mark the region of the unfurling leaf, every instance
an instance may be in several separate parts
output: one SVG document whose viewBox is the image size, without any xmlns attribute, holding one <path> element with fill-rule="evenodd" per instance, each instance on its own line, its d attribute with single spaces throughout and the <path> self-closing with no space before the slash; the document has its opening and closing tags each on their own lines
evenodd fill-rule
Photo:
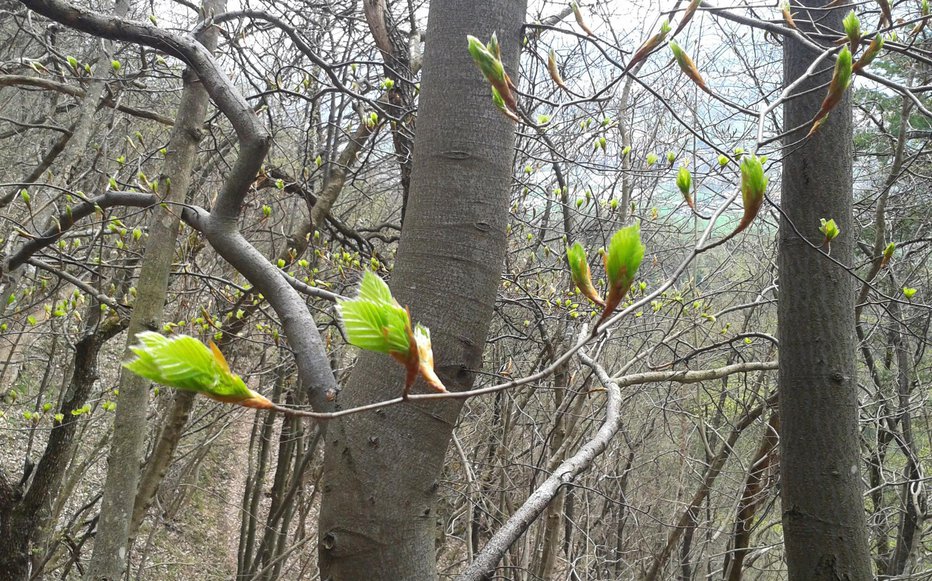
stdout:
<svg viewBox="0 0 932 581">
<path fill-rule="evenodd" d="M 578 241 L 572 247 L 567 248 L 567 259 L 570 266 L 572 277 L 574 283 L 582 294 L 597 304 L 604 307 L 605 303 L 593 285 L 591 278 L 591 272 L 587 260 L 586 253 L 582 245 Z"/>
<path fill-rule="evenodd" d="M 641 45 L 630 59 L 625 71 L 630 71 L 642 60 L 649 54 L 664 40 L 671 30 L 668 20 L 664 19 L 661 23 L 660 30 Z"/>
<path fill-rule="evenodd" d="M 571 3 L 571 8 L 574 14 L 577 23 L 580 27 L 588 36 L 595 37 L 595 35 L 586 22 L 582 13 L 576 1 Z"/>
<path fill-rule="evenodd" d="M 911 299 L 917 292 L 917 288 L 902 287 L 902 291 L 904 295 L 907 299 Z"/>
<path fill-rule="evenodd" d="M 695 208 L 691 193 L 692 185 L 692 179 L 691 174 L 685 166 L 679 169 L 676 180 L 676 184 L 688 206 L 693 209 Z"/>
<path fill-rule="evenodd" d="M 553 49 L 550 49 L 548 56 L 548 60 L 547 65 L 551 78 L 557 86 L 564 90 L 568 90 L 560 74 L 557 64 L 556 55 Z"/>
<path fill-rule="evenodd" d="M 122 364 L 126 369 L 151 381 L 175 388 L 203 394 L 217 401 L 260 409 L 269 409 L 274 405 L 263 396 L 249 389 L 238 375 L 233 374 L 219 349 L 211 341 L 209 347 L 193 337 L 182 335 L 169 338 L 155 332 L 145 331 L 135 335 L 140 344 L 129 347 L 137 358 Z"/>
<path fill-rule="evenodd" d="M 498 55 L 499 49 L 496 35 L 494 33 L 487 47 L 478 38 L 467 35 L 469 53 L 480 70 L 491 85 L 493 97 L 493 101 L 500 110 L 513 120 L 519 120 L 517 113 L 517 100 L 512 90 L 513 84 L 508 76 Z"/>
<path fill-rule="evenodd" d="M 607 318 L 612 314 L 628 291 L 634 280 L 638 269 L 644 257 L 645 247 L 640 240 L 640 228 L 639 223 L 616 231 L 609 244 L 605 258 L 605 268 L 608 281 L 608 293 L 606 297 L 604 310 L 594 330 Z"/>
<path fill-rule="evenodd" d="M 836 238 L 839 235 L 840 231 L 834 219 L 825 220 L 824 218 L 820 220 L 820 232 L 825 236 L 825 242 L 830 242 Z"/>
<path fill-rule="evenodd" d="M 736 235 L 749 226 L 761 208 L 769 179 L 764 174 L 761 160 L 755 155 L 748 155 L 743 158 L 740 165 L 741 173 L 741 190 L 744 209 L 744 214 L 737 228 L 730 236 Z"/>
<path fill-rule="evenodd" d="M 417 325 L 421 330 L 420 336 L 413 330 L 409 313 L 392 296 L 388 285 L 379 277 L 366 269 L 361 282 L 358 297 L 354 299 L 342 299 L 337 302 L 337 307 L 342 319 L 348 343 L 363 349 L 388 354 L 404 365 L 407 371 L 405 389 L 406 394 L 419 373 L 432 388 L 441 392 L 446 390 L 433 370 L 429 331 L 424 327 Z"/>
<path fill-rule="evenodd" d="M 861 72 L 866 67 L 873 62 L 883 48 L 884 40 L 880 34 L 875 35 L 867 49 L 853 66 L 851 71 L 856 74 Z"/>
<path fill-rule="evenodd" d="M 670 41 L 669 46 L 674 55 L 676 61 L 682 72 L 696 84 L 701 89 L 707 92 L 709 91 L 703 79 L 691 58 L 675 41 Z"/>
<path fill-rule="evenodd" d="M 820 108 L 814 119 L 812 127 L 807 137 L 812 136 L 826 120 L 829 113 L 837 104 L 841 102 L 845 92 L 852 82 L 852 56 L 849 49 L 846 45 L 838 55 L 829 88 Z"/>
<path fill-rule="evenodd" d="M 843 20 L 843 26 L 851 52 L 853 53 L 858 50 L 861 38 L 861 29 L 860 22 L 854 10 L 850 10 Z"/>
<path fill-rule="evenodd" d="M 658 161 L 658 157 L 657 155 L 653 153 L 649 153 L 646 157 L 646 162 L 648 166 L 649 167 L 653 165 Z"/>
<path fill-rule="evenodd" d="M 881 268 L 885 267 L 891 260 L 895 250 L 896 245 L 891 241 L 885 248 L 883 252 L 881 263 Z"/>
</svg>

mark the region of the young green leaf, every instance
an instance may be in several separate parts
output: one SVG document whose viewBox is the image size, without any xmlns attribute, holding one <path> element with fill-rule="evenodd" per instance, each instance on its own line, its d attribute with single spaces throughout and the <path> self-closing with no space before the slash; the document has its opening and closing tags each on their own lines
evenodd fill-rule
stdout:
<svg viewBox="0 0 932 581">
<path fill-rule="evenodd" d="M 388 354 L 405 366 L 407 373 L 405 387 L 406 394 L 419 372 L 431 387 L 438 391 L 446 391 L 433 370 L 429 331 L 421 326 L 420 341 L 413 329 L 408 311 L 392 297 L 389 287 L 380 277 L 368 270 L 364 272 L 357 299 L 340 299 L 337 305 L 349 343 L 362 349 Z"/>
<path fill-rule="evenodd" d="M 261 395 L 249 389 L 238 375 L 232 373 L 225 359 L 213 342 L 208 347 L 195 338 L 185 335 L 168 338 L 155 332 L 145 331 L 136 335 L 139 344 L 129 347 L 137 358 L 123 363 L 123 367 L 134 373 L 154 382 L 179 389 L 200 393 L 218 401 L 266 410 L 272 406 L 271 402 Z"/>
<path fill-rule="evenodd" d="M 684 166 L 679 169 L 676 180 L 676 184 L 688 206 L 693 209 L 695 208 L 691 193 L 692 185 L 692 179 L 691 174 L 687 168 Z"/>
<path fill-rule="evenodd" d="M 630 71 L 659 45 L 664 40 L 671 30 L 668 20 L 664 19 L 661 23 L 659 31 L 644 42 L 635 52 L 629 61 L 625 71 Z"/>
<path fill-rule="evenodd" d="M 338 308 L 341 315 L 349 343 L 362 349 L 400 356 L 406 358 L 412 347 L 408 332 L 410 321 L 408 314 L 392 297 L 387 285 L 378 276 L 367 270 L 363 277 L 358 298 L 338 301 Z"/>
<path fill-rule="evenodd" d="M 839 235 L 840 231 L 834 219 L 825 220 L 824 218 L 820 220 L 820 232 L 825 236 L 825 242 L 830 242 L 836 238 Z"/>
<path fill-rule="evenodd" d="M 860 21 L 855 11 L 851 10 L 845 17 L 843 20 L 843 26 L 851 52 L 857 52 L 861 38 L 861 28 Z"/>
<path fill-rule="evenodd" d="M 679 67 L 683 73 L 695 83 L 698 87 L 704 91 L 709 92 L 709 91 L 703 79 L 691 57 L 674 41 L 670 41 L 669 46 Z"/>
<path fill-rule="evenodd" d="M 890 242 L 885 248 L 883 252 L 881 263 L 881 268 L 885 267 L 891 260 L 895 250 L 896 246 L 894 242 Z"/>
<path fill-rule="evenodd" d="M 902 291 L 904 295 L 907 299 L 911 299 L 917 292 L 916 288 L 903 287 Z"/>
<path fill-rule="evenodd" d="M 760 158 L 755 155 L 748 155 L 743 158 L 740 165 L 741 173 L 741 190 L 744 209 L 744 214 L 737 228 L 729 237 L 736 235 L 748 227 L 756 216 L 763 203 L 765 194 L 769 179 L 764 174 Z"/>
<path fill-rule="evenodd" d="M 645 248 L 640 239 L 640 224 L 636 224 L 621 229 L 614 234 L 608 246 L 605 258 L 605 267 L 609 289 L 605 302 L 605 308 L 598 322 L 593 331 L 615 310 L 628 291 L 635 278 L 638 269 L 644 257 Z"/>
<path fill-rule="evenodd" d="M 593 285 L 591 278 L 591 272 L 587 260 L 586 253 L 581 243 L 577 242 L 572 247 L 567 248 L 567 259 L 570 266 L 573 281 L 582 294 L 597 304 L 604 307 L 605 303 Z"/>
<path fill-rule="evenodd" d="M 497 55 L 498 49 L 497 39 L 494 33 L 488 46 L 484 45 L 478 38 L 468 35 L 468 50 L 473 60 L 492 87 L 493 101 L 508 117 L 517 120 L 517 101 L 515 95 L 511 89 L 513 85 L 500 59 Z"/>
<path fill-rule="evenodd" d="M 828 114 L 840 103 L 845 93 L 852 81 L 852 53 L 846 45 L 838 55 L 829 88 L 820 108 L 814 119 L 813 124 L 807 136 L 808 137 L 812 136 L 821 126 L 827 119 Z"/>
</svg>

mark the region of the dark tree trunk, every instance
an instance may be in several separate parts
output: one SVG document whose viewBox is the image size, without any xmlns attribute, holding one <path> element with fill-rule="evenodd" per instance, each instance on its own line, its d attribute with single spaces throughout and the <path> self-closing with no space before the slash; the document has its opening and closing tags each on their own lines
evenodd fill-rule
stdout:
<svg viewBox="0 0 932 581">
<path fill-rule="evenodd" d="M 31 576 L 30 566 L 34 544 L 44 553 L 43 540 L 51 537 L 50 531 L 42 531 L 40 525 L 54 527 L 54 521 L 49 509 L 58 494 L 74 446 L 79 417 L 70 412 L 84 406 L 98 377 L 98 354 L 104 343 L 126 327 L 122 322 L 107 322 L 97 329 L 89 331 L 75 346 L 74 369 L 59 412 L 64 417 L 51 432 L 45 449 L 30 478 L 24 477 L 25 482 L 13 487 L 0 486 L 0 579 L 7 581 L 25 580 Z"/>
<path fill-rule="evenodd" d="M 451 390 L 469 389 L 482 362 L 482 351 L 492 313 L 506 245 L 505 235 L 512 170 L 514 126 L 499 113 L 491 102 L 489 87 L 470 60 L 466 39 L 468 33 L 484 39 L 497 32 L 507 70 L 516 71 L 525 7 L 524 0 L 485 0 L 478 2 L 436 0 L 430 5 L 411 189 L 397 260 L 390 284 L 400 303 L 409 306 L 413 317 L 431 328 L 438 373 Z M 319 547 L 322 579 L 341 581 L 362 579 L 425 580 L 436 579 L 434 503 L 440 471 L 461 402 L 401 405 L 378 413 L 355 414 L 328 424 Z M 361 353 L 356 369 L 336 402 L 340 409 L 400 395 L 403 384 L 403 370 L 389 358 L 378 354 Z"/>
<path fill-rule="evenodd" d="M 854 280 L 850 274 L 809 245 L 821 246 L 820 218 L 835 219 L 842 232 L 831 244 L 831 257 L 842 265 L 852 264 L 855 226 L 852 216 L 852 130 L 851 107 L 848 97 L 832 112 L 826 124 L 812 137 L 797 147 L 796 142 L 804 138 L 824 96 L 824 86 L 831 78 L 831 60 L 818 74 L 804 82 L 784 106 L 784 122 L 787 129 L 804 126 L 786 137 L 781 205 L 784 212 L 779 235 L 780 294 L 779 299 L 781 458 L 782 499 L 786 558 L 790 581 L 849 580 L 859 581 L 872 578 L 860 474 L 854 300 Z M 817 54 L 789 37 L 784 52 L 784 78 L 787 85 L 802 76 Z M 794 1 L 797 25 L 811 33 L 810 19 L 837 31 L 847 7 L 809 13 Z M 808 0 L 804 5 L 821 9 L 830 4 L 829 0 Z"/>
</svg>

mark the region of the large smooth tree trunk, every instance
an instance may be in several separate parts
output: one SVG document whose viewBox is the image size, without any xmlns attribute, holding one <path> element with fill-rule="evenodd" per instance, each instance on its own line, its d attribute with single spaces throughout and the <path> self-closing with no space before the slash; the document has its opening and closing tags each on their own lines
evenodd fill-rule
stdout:
<svg viewBox="0 0 932 581">
<path fill-rule="evenodd" d="M 120 390 L 99 522 L 91 561 L 86 578 L 93 581 L 122 579 L 125 569 L 146 435 L 147 409 L 150 381 L 125 371 L 121 373 Z M 179 227 L 180 207 L 171 205 L 154 209 L 149 224 L 147 245 L 137 286 L 138 292 L 128 328 L 127 346 L 134 344 L 137 333 L 160 328 Z M 160 181 L 165 192 L 163 200 L 169 204 L 183 203 L 186 199 L 209 100 L 208 96 L 191 68 L 183 72 L 185 84 Z M 215 27 L 208 27 L 198 40 L 212 51 L 216 46 L 218 33 Z M 226 0 L 205 0 L 204 10 L 206 14 L 222 13 Z M 147 503 L 154 491 L 148 488 L 143 493 Z"/>
<path fill-rule="evenodd" d="M 860 473 L 854 301 L 854 280 L 851 275 L 809 245 L 821 246 L 820 218 L 835 219 L 842 232 L 831 244 L 831 257 L 844 265 L 852 264 L 856 228 L 852 215 L 852 129 L 851 106 L 848 96 L 834 111 L 818 133 L 799 147 L 825 94 L 824 84 L 831 78 L 831 60 L 819 73 L 805 82 L 783 107 L 785 128 L 804 127 L 787 136 L 783 173 L 782 206 L 784 213 L 779 232 L 779 386 L 782 426 L 780 439 L 783 518 L 786 558 L 790 581 L 849 580 L 858 581 L 872 578 Z M 818 54 L 790 38 L 785 43 L 784 66 L 785 84 L 798 79 Z M 846 7 L 809 13 L 800 4 L 793 4 L 797 25 L 811 33 L 810 19 L 839 31 Z M 823 9 L 830 0 L 807 0 L 806 6 Z M 797 229 L 808 241 L 798 237 Z"/>
<path fill-rule="evenodd" d="M 469 389 L 482 362 L 482 351 L 491 318 L 505 250 L 515 127 L 492 105 L 489 87 L 471 62 L 467 49 L 466 34 L 485 39 L 497 31 L 507 70 L 516 71 L 526 6 L 524 0 L 486 0 L 475 2 L 434 0 L 430 6 L 410 194 L 396 264 L 389 284 L 401 304 L 409 306 L 413 317 L 431 328 L 438 373 L 451 390 Z M 407 404 L 375 413 L 356 414 L 328 424 L 319 547 L 322 580 L 436 580 L 434 503 L 443 460 L 462 401 L 441 403 Z M 340 409 L 400 395 L 404 381 L 402 368 L 385 356 L 363 352 L 351 377 L 338 398 Z"/>
</svg>

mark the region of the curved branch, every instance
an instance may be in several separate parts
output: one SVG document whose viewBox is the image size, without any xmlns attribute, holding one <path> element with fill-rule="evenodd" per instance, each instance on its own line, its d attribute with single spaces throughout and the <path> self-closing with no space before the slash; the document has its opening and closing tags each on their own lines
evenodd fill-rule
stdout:
<svg viewBox="0 0 932 581">
<path fill-rule="evenodd" d="M 99 210 L 115 206 L 122 206 L 146 208 L 158 203 L 159 199 L 157 195 L 139 192 L 117 191 L 110 191 L 101 195 L 88 199 L 69 211 L 64 212 L 52 220 L 56 224 L 50 227 L 41 235 L 30 238 L 4 261 L 0 263 L 0 274 L 12 271 L 26 263 L 36 253 L 53 244 L 78 221 L 90 215 Z"/>
<path fill-rule="evenodd" d="M 239 138 L 239 154 L 231 170 L 226 177 L 211 213 L 198 212 L 191 218 L 185 210 L 185 220 L 196 219 L 208 240 L 217 252 L 265 295 L 281 321 L 288 342 L 294 352 L 302 385 L 308 391 L 312 405 L 319 410 L 329 409 L 338 389 L 320 334 L 302 296 L 289 285 L 278 269 L 242 236 L 237 224 L 243 201 L 258 173 L 269 149 L 271 138 L 269 131 L 262 125 L 243 96 L 219 67 L 211 53 L 192 36 L 177 34 L 151 25 L 98 14 L 78 7 L 61 0 L 20 0 L 23 5 L 40 14 L 77 30 L 104 38 L 145 45 L 180 59 L 195 71 L 214 103 L 230 122 Z"/>
</svg>

